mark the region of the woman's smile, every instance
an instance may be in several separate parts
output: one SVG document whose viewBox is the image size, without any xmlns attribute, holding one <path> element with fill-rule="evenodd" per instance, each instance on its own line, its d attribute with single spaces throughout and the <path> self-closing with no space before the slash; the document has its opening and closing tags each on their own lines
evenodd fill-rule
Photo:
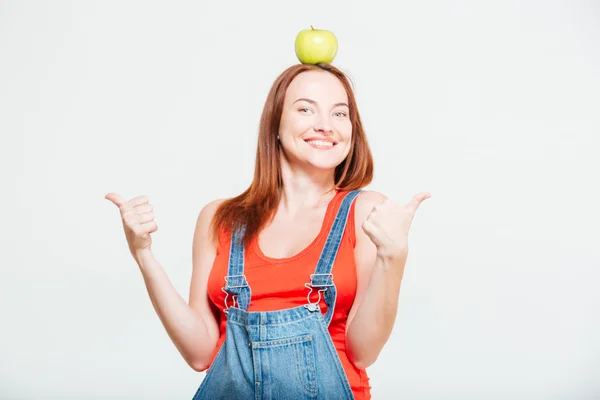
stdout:
<svg viewBox="0 0 600 400">
<path fill-rule="evenodd" d="M 331 140 L 315 139 L 310 138 L 308 139 L 304 139 L 305 144 L 306 143 L 313 148 L 325 150 L 327 150 L 331 149 L 337 145 L 337 143 Z"/>
</svg>

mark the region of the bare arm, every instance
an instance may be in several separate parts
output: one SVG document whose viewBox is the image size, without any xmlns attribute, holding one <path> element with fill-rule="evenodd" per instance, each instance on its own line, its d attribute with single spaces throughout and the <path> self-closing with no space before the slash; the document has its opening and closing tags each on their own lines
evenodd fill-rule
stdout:
<svg viewBox="0 0 600 400">
<path fill-rule="evenodd" d="M 149 296 L 156 312 L 171 339 L 180 353 L 188 364 L 196 371 L 203 371 L 207 368 L 212 359 L 219 335 L 218 324 L 211 310 L 207 293 L 207 281 L 216 253 L 216 246 L 210 238 L 209 229 L 210 222 L 220 201 L 216 200 L 205 206 L 199 214 L 194 234 L 192 254 L 193 264 L 189 304 L 180 295 L 173 286 L 151 251 L 144 251 L 135 257 L 143 276 Z"/>
<path fill-rule="evenodd" d="M 357 292 L 353 306 L 349 313 L 346 329 L 346 340 L 348 356 L 352 363 L 358 368 L 366 368 L 374 363 L 390 335 L 395 322 L 398 304 L 398 300 L 403 272 L 406 259 L 394 259 L 378 256 L 376 247 L 363 230 L 362 225 L 374 206 L 387 198 L 378 192 L 365 192 L 358 196 L 355 208 L 355 221 L 356 237 L 355 256 L 357 272 Z"/>
</svg>

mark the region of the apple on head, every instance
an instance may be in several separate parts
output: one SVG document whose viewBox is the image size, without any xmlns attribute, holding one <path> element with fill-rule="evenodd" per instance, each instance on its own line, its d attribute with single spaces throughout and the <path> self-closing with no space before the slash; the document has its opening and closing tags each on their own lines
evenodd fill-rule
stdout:
<svg viewBox="0 0 600 400">
<path fill-rule="evenodd" d="M 325 63 L 330 64 L 337 55 L 338 47 L 337 39 L 333 33 L 327 30 L 315 29 L 311 24 L 311 29 L 305 29 L 299 32 L 295 41 L 295 50 L 298 60 L 304 64 L 312 64 Z"/>
</svg>

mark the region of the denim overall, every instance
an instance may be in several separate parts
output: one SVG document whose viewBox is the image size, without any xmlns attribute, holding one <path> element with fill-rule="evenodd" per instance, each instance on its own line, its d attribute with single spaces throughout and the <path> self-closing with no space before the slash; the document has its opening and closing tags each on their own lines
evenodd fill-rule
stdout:
<svg viewBox="0 0 600 400">
<path fill-rule="evenodd" d="M 336 288 L 333 281 L 332 269 L 346 224 L 351 204 L 361 190 L 357 190 L 348 193 L 343 200 L 331 228 L 314 273 L 305 285 L 308 290 L 307 304 L 298 307 L 268 312 L 247 312 L 251 297 L 251 290 L 244 274 L 244 248 L 241 241 L 243 229 L 232 235 L 228 274 L 225 278 L 225 312 L 227 316 L 226 337 L 211 366 L 193 399 L 225 400 L 252 399 L 261 400 L 354 399 L 350 385 L 328 330 L 333 314 L 336 298 Z M 319 306 L 322 292 L 328 309 L 324 316 Z M 318 288 L 318 301 L 311 304 L 310 297 L 314 288 Z M 230 294 L 233 300 L 233 306 L 228 308 L 227 301 Z"/>
</svg>

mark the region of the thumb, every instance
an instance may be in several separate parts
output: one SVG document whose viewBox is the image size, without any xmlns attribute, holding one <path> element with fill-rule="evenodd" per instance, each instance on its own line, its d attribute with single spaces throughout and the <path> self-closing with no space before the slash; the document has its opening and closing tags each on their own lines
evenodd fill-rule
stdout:
<svg viewBox="0 0 600 400">
<path fill-rule="evenodd" d="M 113 193 L 109 193 L 107 194 L 106 194 L 105 198 L 113 203 L 118 207 L 119 207 L 126 202 L 119 194 Z"/>
<path fill-rule="evenodd" d="M 423 192 L 416 194 L 412 199 L 407 205 L 408 209 L 415 213 L 417 209 L 423 201 L 432 196 L 428 193 L 426 192 Z"/>
</svg>

